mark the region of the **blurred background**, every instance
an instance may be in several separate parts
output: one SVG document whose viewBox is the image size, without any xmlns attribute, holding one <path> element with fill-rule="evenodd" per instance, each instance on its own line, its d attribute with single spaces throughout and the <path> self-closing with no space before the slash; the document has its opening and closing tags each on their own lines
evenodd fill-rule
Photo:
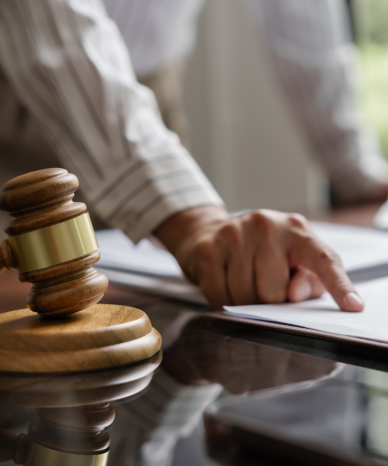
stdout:
<svg viewBox="0 0 388 466">
<path fill-rule="evenodd" d="M 141 18 L 139 0 L 130 0 L 128 17 L 110 0 L 105 0 L 108 12 L 118 24 L 128 45 L 138 80 L 155 90 L 166 124 L 179 134 L 231 210 L 262 207 L 313 214 L 321 212 L 333 205 L 338 206 L 385 200 L 388 194 L 388 165 L 385 158 L 388 153 L 388 84 L 388 2 L 381 0 L 243 0 L 161 0 L 148 3 L 148 12 Z"/>
<path fill-rule="evenodd" d="M 284 95 L 269 57 L 265 52 L 265 41 L 258 31 L 247 2 L 230 0 L 208 0 L 198 23 L 198 40 L 196 48 L 188 63 L 184 86 L 184 101 L 188 119 L 190 148 L 191 152 L 225 201 L 229 210 L 238 210 L 246 208 L 269 208 L 285 211 L 312 212 L 326 208 L 329 203 L 328 181 L 324 171 L 309 155 L 309 146 Z"/>
<path fill-rule="evenodd" d="M 190 57 L 184 85 L 184 100 L 190 128 L 190 149 L 231 210 L 262 207 L 313 214 L 328 208 L 331 200 L 329 175 L 317 158 L 319 150 L 309 139 L 295 109 L 289 101 L 267 49 L 269 37 L 261 30 L 247 3 L 230 0 L 208 0 L 198 22 L 198 41 L 194 54 Z M 382 155 L 388 156 L 388 3 L 384 0 L 347 0 L 346 5 L 348 16 L 343 23 L 344 33 L 355 45 L 354 62 L 349 65 L 354 75 L 354 90 L 359 112 L 359 123 L 371 138 L 377 136 Z M 335 9 L 334 14 L 341 15 L 341 9 Z M 296 23 L 296 30 L 302 25 Z"/>
</svg>

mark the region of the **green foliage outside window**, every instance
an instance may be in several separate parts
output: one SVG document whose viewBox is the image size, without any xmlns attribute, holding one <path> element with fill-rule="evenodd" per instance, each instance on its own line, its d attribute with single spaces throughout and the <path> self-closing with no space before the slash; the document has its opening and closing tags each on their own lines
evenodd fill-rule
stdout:
<svg viewBox="0 0 388 466">
<path fill-rule="evenodd" d="M 360 101 L 362 110 L 365 115 L 368 124 L 377 132 L 384 154 L 388 159 L 388 0 L 355 0 L 356 38 L 360 53 L 360 61 L 362 72 L 362 84 L 360 87 Z"/>
</svg>

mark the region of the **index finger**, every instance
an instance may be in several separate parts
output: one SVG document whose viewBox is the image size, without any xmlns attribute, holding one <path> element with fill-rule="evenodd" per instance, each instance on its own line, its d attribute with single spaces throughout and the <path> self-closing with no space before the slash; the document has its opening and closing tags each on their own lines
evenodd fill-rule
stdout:
<svg viewBox="0 0 388 466">
<path fill-rule="evenodd" d="M 354 312 L 358 312 L 363 310 L 364 304 L 346 273 L 339 258 L 336 253 L 310 233 L 309 235 L 297 235 L 291 245 L 289 253 L 290 267 L 301 265 L 316 273 L 326 288 L 343 311 Z"/>
</svg>

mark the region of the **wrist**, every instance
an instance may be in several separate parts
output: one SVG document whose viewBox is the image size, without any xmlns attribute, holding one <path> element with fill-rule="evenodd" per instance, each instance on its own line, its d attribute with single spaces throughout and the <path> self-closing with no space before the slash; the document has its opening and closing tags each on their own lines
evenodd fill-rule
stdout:
<svg viewBox="0 0 388 466">
<path fill-rule="evenodd" d="M 154 234 L 174 256 L 177 256 L 182 244 L 187 240 L 194 237 L 208 228 L 210 229 L 214 226 L 229 218 L 229 214 L 223 207 L 215 206 L 203 206 L 187 210 L 174 215 L 168 219 L 154 231 Z"/>
</svg>

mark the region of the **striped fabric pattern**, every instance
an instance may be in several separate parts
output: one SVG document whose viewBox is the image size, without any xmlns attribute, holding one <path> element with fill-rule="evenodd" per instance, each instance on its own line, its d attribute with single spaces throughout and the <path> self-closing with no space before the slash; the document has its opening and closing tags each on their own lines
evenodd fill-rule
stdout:
<svg viewBox="0 0 388 466">
<path fill-rule="evenodd" d="M 135 243 L 173 214 L 199 205 L 219 205 L 223 202 L 191 156 L 181 145 L 176 135 L 167 130 L 161 120 L 154 97 L 148 89 L 137 83 L 127 48 L 115 23 L 108 17 L 103 4 L 97 0 L 3 0 L 0 4 L 0 64 L 21 103 L 26 107 L 34 120 L 53 147 L 64 167 L 78 176 L 89 204 L 107 224 L 124 230 Z"/>
</svg>

